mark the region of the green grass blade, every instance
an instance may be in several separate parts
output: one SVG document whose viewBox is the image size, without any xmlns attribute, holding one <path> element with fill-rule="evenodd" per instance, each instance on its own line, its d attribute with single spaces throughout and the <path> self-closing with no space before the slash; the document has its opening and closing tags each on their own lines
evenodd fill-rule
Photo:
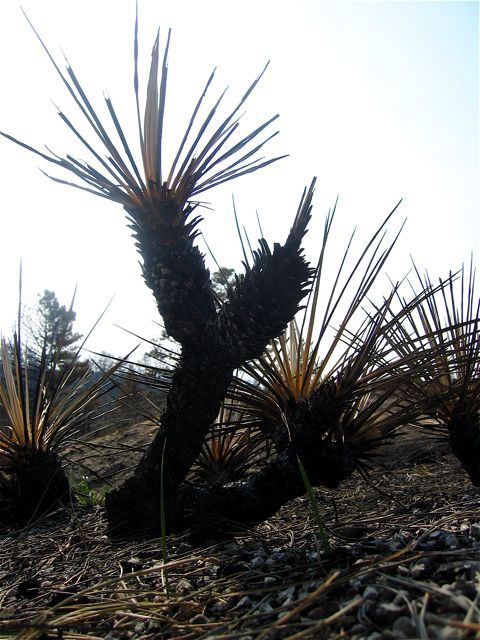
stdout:
<svg viewBox="0 0 480 640">
<path fill-rule="evenodd" d="M 300 472 L 316 522 L 323 546 L 324 550 L 327 555 L 331 555 L 331 547 L 325 527 L 319 511 L 317 501 L 313 492 L 313 488 L 312 487 L 305 469 L 300 459 L 297 454 L 297 459 Z"/>
</svg>

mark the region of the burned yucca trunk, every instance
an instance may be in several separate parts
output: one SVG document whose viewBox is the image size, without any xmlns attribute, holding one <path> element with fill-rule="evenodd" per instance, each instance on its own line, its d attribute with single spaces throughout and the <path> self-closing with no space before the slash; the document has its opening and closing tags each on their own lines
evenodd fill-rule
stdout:
<svg viewBox="0 0 480 640">
<path fill-rule="evenodd" d="M 189 321 L 183 323 L 179 312 L 173 304 L 173 313 L 168 319 L 171 324 L 178 325 L 177 338 L 182 345 L 182 353 L 173 375 L 166 408 L 160 420 L 161 428 L 134 473 L 119 490 L 107 494 L 106 505 L 111 532 L 115 534 L 160 532 L 160 512 L 158 506 L 163 498 L 168 527 L 173 530 L 184 525 L 186 504 L 179 498 L 179 489 L 199 455 L 208 432 L 217 414 L 231 382 L 234 371 L 248 359 L 260 356 L 269 340 L 281 334 L 298 309 L 312 274 L 302 255 L 300 244 L 309 220 L 314 184 L 304 196 L 292 229 L 284 246 L 276 245 L 272 253 L 264 240 L 252 268 L 239 278 L 226 303 L 211 319 L 189 329 L 184 327 Z M 179 276 L 176 287 L 181 291 L 183 280 Z M 288 283 L 280 295 L 279 282 Z M 196 335 L 194 346 L 191 339 L 194 330 Z M 169 278 L 175 279 L 174 273 L 169 271 Z M 163 476 L 163 497 L 160 482 Z M 167 314 L 164 310 L 164 319 L 167 324 Z"/>
</svg>

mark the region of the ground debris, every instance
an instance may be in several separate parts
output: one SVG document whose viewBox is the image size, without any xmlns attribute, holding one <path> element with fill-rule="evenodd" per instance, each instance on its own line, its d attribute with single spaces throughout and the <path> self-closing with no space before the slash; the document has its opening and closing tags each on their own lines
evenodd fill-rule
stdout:
<svg viewBox="0 0 480 640">
<path fill-rule="evenodd" d="M 268 640 L 280 638 L 351 638 L 355 640 L 389 638 L 480 638 L 479 576 L 480 518 L 478 495 L 453 457 L 444 455 L 440 461 L 372 472 L 370 485 L 358 477 L 351 477 L 339 490 L 317 491 L 321 513 L 332 543 L 332 554 L 326 553 L 307 499 L 297 499 L 250 533 L 199 549 L 185 536 L 168 539 L 168 566 L 163 566 L 160 540 L 112 544 L 105 535 L 103 509 L 76 507 L 15 533 L 0 536 L 1 557 L 0 572 L 0 637 L 148 639 L 153 638 L 247 638 Z"/>
</svg>

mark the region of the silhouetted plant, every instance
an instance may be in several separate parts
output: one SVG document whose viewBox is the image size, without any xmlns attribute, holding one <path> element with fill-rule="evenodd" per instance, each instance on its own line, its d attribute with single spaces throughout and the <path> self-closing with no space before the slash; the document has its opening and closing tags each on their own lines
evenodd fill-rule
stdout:
<svg viewBox="0 0 480 640">
<path fill-rule="evenodd" d="M 89 418 L 93 402 L 111 386 L 110 377 L 117 369 L 118 364 L 102 375 L 95 374 L 87 367 L 81 377 L 77 376 L 76 364 L 79 352 L 73 355 L 68 364 L 45 345 L 38 359 L 29 360 L 28 350 L 24 348 L 19 330 L 10 342 L 3 338 L 1 347 L 2 367 L 0 381 L 0 400 L 5 422 L 0 425 L 0 524 L 17 527 L 22 526 L 62 505 L 71 501 L 70 488 L 62 463 L 62 458 L 68 445 L 79 433 Z M 62 344 L 61 334 L 58 338 L 58 345 Z"/>
<path fill-rule="evenodd" d="M 403 316 L 401 325 L 392 325 L 393 331 L 388 334 L 389 343 L 398 355 L 409 362 L 415 373 L 408 380 L 408 400 L 410 404 L 421 404 L 423 413 L 422 426 L 427 430 L 443 434 L 447 432 L 451 448 L 468 473 L 473 484 L 480 486 L 480 300 L 475 287 L 475 271 L 472 263 L 467 274 L 463 265 L 460 271 L 439 282 L 437 286 L 433 285 L 427 273 L 424 277 L 415 269 L 420 289 L 431 293 L 422 302 Z M 400 307 L 405 308 L 405 300 L 399 297 Z"/>
</svg>

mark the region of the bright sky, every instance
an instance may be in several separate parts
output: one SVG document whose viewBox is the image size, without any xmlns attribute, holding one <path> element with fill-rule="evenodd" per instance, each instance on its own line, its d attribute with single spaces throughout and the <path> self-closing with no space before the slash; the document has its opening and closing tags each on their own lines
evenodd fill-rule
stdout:
<svg viewBox="0 0 480 640">
<path fill-rule="evenodd" d="M 407 217 L 407 226 L 387 270 L 393 279 L 401 277 L 409 267 L 409 254 L 435 278 L 456 269 L 479 249 L 479 11 L 477 2 L 375 2 L 248 0 L 238 3 L 215 0 L 172 2 L 139 0 L 141 82 L 144 89 L 156 27 L 172 28 L 166 120 L 172 146 L 178 141 L 212 67 L 219 67 L 211 100 L 228 84 L 227 106 L 232 106 L 269 59 L 272 63 L 248 105 L 244 133 L 279 111 L 279 133 L 266 152 L 270 154 L 290 153 L 288 159 L 205 195 L 216 211 L 207 211 L 203 231 L 220 264 L 239 269 L 241 257 L 232 214 L 231 193 L 235 194 L 237 209 L 253 241 L 258 236 L 255 211 L 261 216 L 263 230 L 269 242 L 284 240 L 304 186 L 315 174 L 319 178 L 314 204 L 315 220 L 306 240 L 307 256 L 315 262 L 324 218 L 338 193 L 340 197 L 333 243 L 344 240 L 356 224 L 362 236 L 370 232 L 403 196 L 394 229 Z M 68 304 L 76 284 L 77 331 L 87 332 L 113 295 L 115 300 L 89 342 L 90 348 L 123 354 L 137 341 L 115 327 L 114 322 L 148 338 L 156 335 L 157 312 L 151 294 L 141 279 L 138 259 L 120 206 L 47 180 L 38 169 L 53 170 L 37 157 L 0 138 L 2 249 L 0 253 L 1 289 L 0 329 L 8 335 L 15 320 L 19 262 L 23 258 L 23 299 L 32 301 L 46 288 L 54 290 L 62 303 Z M 133 54 L 134 0 L 23 0 L 22 6 L 62 66 L 64 52 L 96 107 L 104 113 L 103 91 L 109 94 L 132 141 L 136 135 L 133 89 Z M 22 15 L 17 0 L 2 0 L 0 7 L 0 128 L 38 148 L 46 145 L 58 154 L 86 155 L 60 121 L 52 101 L 72 117 L 77 115 L 73 103 Z"/>
</svg>

